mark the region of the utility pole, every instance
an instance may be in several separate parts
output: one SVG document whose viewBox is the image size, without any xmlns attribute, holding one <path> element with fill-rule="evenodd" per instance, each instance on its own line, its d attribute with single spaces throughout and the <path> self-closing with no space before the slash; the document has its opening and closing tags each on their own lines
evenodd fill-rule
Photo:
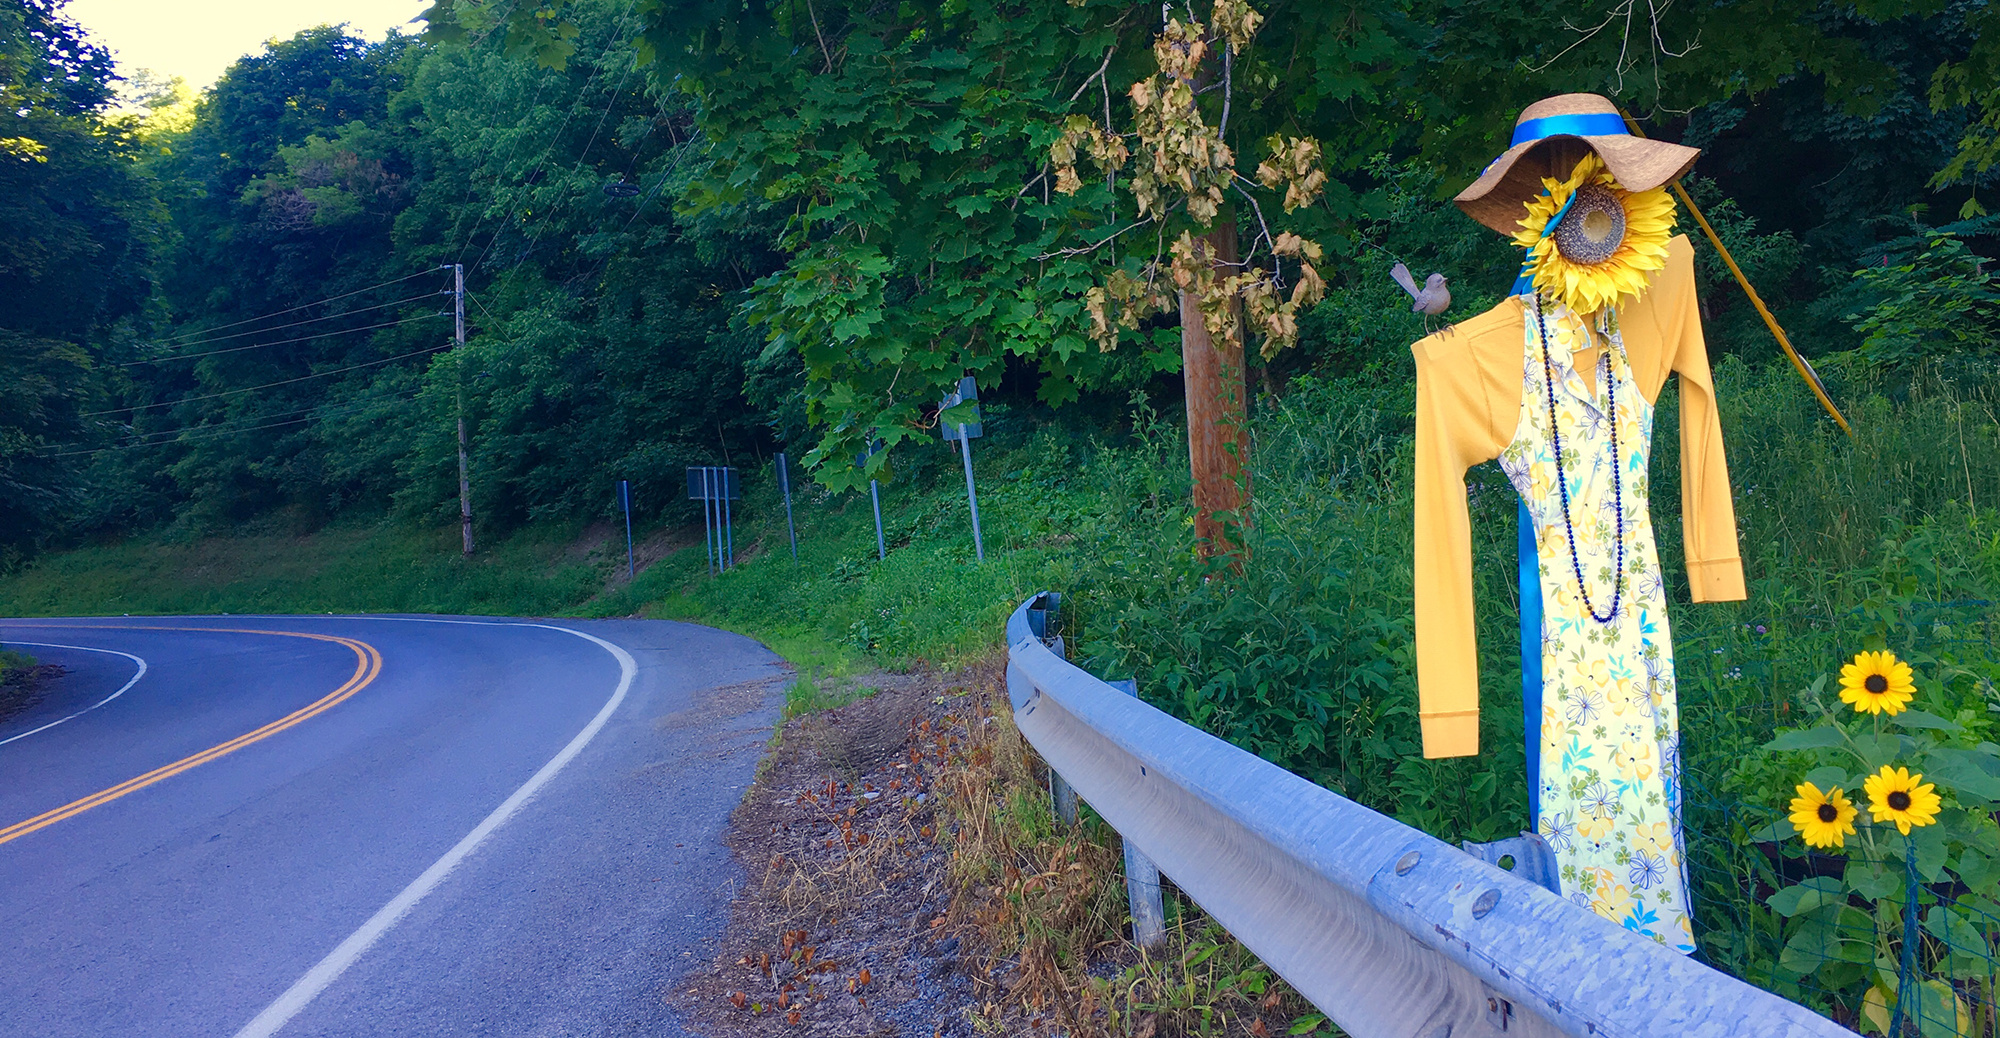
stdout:
<svg viewBox="0 0 2000 1038">
<path fill-rule="evenodd" d="M 1180 293 L 1184 377 L 1191 469 L 1194 482 L 1195 532 L 1203 556 L 1226 555 L 1239 571 L 1247 549 L 1244 543 L 1249 509 L 1249 489 L 1245 466 L 1249 445 L 1245 395 L 1243 335 L 1240 314 L 1236 339 L 1218 341 L 1210 335 L 1194 294 Z M 1225 211 L 1211 230 L 1199 240 L 1206 248 L 1203 260 L 1214 266 L 1218 279 L 1229 276 L 1237 267 L 1237 240 L 1232 215 Z M 1218 511 L 1234 517 L 1229 523 L 1215 516 Z"/>
<path fill-rule="evenodd" d="M 463 552 L 468 559 L 474 554 L 474 542 L 469 482 L 469 439 L 464 410 L 464 380 L 462 351 L 466 341 L 464 304 L 465 298 L 463 264 L 453 264 L 454 279 L 455 329 L 455 346 L 458 384 L 457 391 L 457 422 L 459 493 L 461 509 Z"/>
</svg>

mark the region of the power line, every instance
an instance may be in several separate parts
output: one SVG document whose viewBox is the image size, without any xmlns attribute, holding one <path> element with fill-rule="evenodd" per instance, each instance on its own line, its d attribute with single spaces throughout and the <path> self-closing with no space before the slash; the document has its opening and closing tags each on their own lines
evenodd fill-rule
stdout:
<svg viewBox="0 0 2000 1038">
<path fill-rule="evenodd" d="M 437 352 L 449 348 L 452 344 L 446 343 L 438 346 L 371 361 L 257 386 L 246 387 L 213 393 L 186 397 L 172 401 L 166 401 L 102 411 L 83 413 L 78 417 L 91 417 L 132 412 L 224 397 L 292 384 L 355 370 L 377 366 L 395 361 Z"/>
<path fill-rule="evenodd" d="M 181 347 L 190 347 L 230 339 L 257 335 L 383 309 L 437 296 L 444 293 L 428 292 L 385 303 L 298 321 L 287 324 L 172 344 Z M 173 355 L 125 362 L 119 366 L 154 363 L 212 355 L 231 350 L 219 350 L 207 353 Z M 369 329 L 347 329 L 347 331 L 356 331 Z M 275 345 L 279 343 L 265 343 L 260 345 Z M 329 332 L 324 334 L 340 334 L 340 332 Z M 377 325 L 371 327 L 384 327 L 387 325 Z M 147 345 L 161 345 L 158 343 L 151 343 Z M 305 341 L 299 339 L 285 341 Z"/>
<path fill-rule="evenodd" d="M 442 312 L 419 315 L 361 327 L 322 332 L 296 338 L 224 348 L 210 351 L 143 360 L 124 362 L 117 366 L 126 367 L 139 365 L 200 358 L 273 346 L 302 342 L 339 335 L 376 330 L 448 315 Z M 398 301 L 404 303 L 417 299 L 429 298 L 433 293 Z"/>
<path fill-rule="evenodd" d="M 534 172 L 539 172 L 546 163 L 549 155 L 560 142 L 562 134 L 574 117 L 581 102 L 605 67 L 605 60 L 613 49 L 624 37 L 626 28 L 636 10 L 637 0 L 630 0 L 618 29 L 611 36 L 593 64 L 592 72 L 586 80 L 536 165 Z M 476 270 L 482 266 L 498 242 L 502 232 L 520 207 L 518 200 L 509 209 L 478 259 L 470 267 Z M 472 244 L 468 238 L 466 249 Z M 533 240 L 538 242 L 540 233 Z M 523 184 L 529 188 L 533 184 Z M 544 223 L 549 218 L 545 214 Z M 460 255 L 462 261 L 463 248 Z"/>
<path fill-rule="evenodd" d="M 190 427 L 174 431 L 184 434 L 197 431 L 217 430 L 207 435 L 181 435 L 172 439 L 161 439 L 140 443 L 122 444 L 76 451 L 69 451 L 39 456 L 47 459 L 88 455 L 180 443 L 195 442 L 235 434 L 299 424 L 318 418 L 340 417 L 365 410 L 374 405 L 400 402 L 404 397 L 399 396 L 384 399 L 365 401 L 315 415 L 298 412 L 284 412 L 280 414 L 298 414 L 302 416 L 243 428 L 226 428 L 220 425 Z M 272 416 L 258 416 L 258 420 Z"/>
<path fill-rule="evenodd" d="M 286 411 L 276 412 L 219 422 L 146 432 L 136 432 L 128 431 L 125 435 L 138 438 L 157 437 L 169 437 L 196 430 L 227 429 L 245 424 L 312 412 L 325 405 L 319 404 Z M 59 450 L 63 448 L 88 446 L 88 441 L 76 441 L 62 444 L 45 444 L 36 449 L 46 451 Z M 45 454 L 39 456 L 48 457 L 67 456 L 64 454 Z"/>
<path fill-rule="evenodd" d="M 177 340 L 252 323 L 287 314 L 346 298 L 436 272 L 436 268 L 431 268 L 398 278 L 333 296 L 255 317 L 165 338 L 159 344 L 173 344 Z"/>
</svg>

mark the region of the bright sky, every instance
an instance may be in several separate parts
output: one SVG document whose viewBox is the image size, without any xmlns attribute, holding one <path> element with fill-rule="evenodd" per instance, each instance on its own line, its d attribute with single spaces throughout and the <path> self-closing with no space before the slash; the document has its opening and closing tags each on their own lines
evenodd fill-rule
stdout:
<svg viewBox="0 0 2000 1038">
<path fill-rule="evenodd" d="M 164 77 L 179 75 L 197 90 L 207 88 L 239 57 L 259 50 L 268 39 L 289 37 L 303 29 L 323 24 L 348 23 L 355 33 L 379 41 L 392 26 L 413 34 L 423 26 L 406 24 L 430 5 L 428 0 L 71 0 L 64 12 L 116 53 L 122 74 L 130 75 L 143 67 Z"/>
</svg>

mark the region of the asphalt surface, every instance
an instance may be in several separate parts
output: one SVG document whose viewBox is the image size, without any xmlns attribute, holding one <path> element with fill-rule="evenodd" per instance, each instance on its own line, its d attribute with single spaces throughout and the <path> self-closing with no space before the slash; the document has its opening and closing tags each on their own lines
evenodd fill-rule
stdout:
<svg viewBox="0 0 2000 1038">
<path fill-rule="evenodd" d="M 694 625 L 652 621 L 527 621 L 365 617 L 206 617 L 0 622 L 0 642 L 20 647 L 70 671 L 31 709 L 1 724 L 0 771 L 0 1033 L 9 1036 L 563 1036 L 687 1034 L 664 1003 L 678 976 L 706 959 L 739 873 L 719 837 L 751 776 L 782 699 L 783 663 L 753 640 Z"/>
</svg>

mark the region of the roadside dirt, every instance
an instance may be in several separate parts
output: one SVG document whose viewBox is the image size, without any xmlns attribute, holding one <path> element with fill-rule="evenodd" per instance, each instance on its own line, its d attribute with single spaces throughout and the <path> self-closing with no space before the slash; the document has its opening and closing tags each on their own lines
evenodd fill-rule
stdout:
<svg viewBox="0 0 2000 1038">
<path fill-rule="evenodd" d="M 1103 824 L 1061 825 L 1049 814 L 1045 767 L 1012 724 L 999 659 L 956 672 L 867 675 L 855 683 L 881 690 L 866 699 L 787 722 L 724 837 L 747 875 L 712 961 L 695 967 L 664 993 L 696 1033 L 715 1038 L 798 1035 L 838 1038 L 966 1038 L 1013 1034 L 1055 1038 L 1173 1038 L 1194 1034 L 1252 1038 L 1319 1032 L 1310 1007 L 1198 910 L 1174 898 L 1166 944 L 1146 953 L 1129 940 L 1117 837 Z"/>
<path fill-rule="evenodd" d="M 671 996 L 696 1030 L 708 1035 L 957 1036 L 975 1034 L 967 1010 L 978 1003 L 961 936 L 951 931 L 950 843 L 940 843 L 935 781 L 942 764 L 926 747 L 973 716 L 978 699 L 968 674 L 870 675 L 860 681 L 881 691 L 843 707 L 790 721 L 736 814 L 726 840 L 751 878 L 737 897 L 717 960 L 691 973 Z"/>
<path fill-rule="evenodd" d="M 52 664 L 43 664 L 30 668 L 9 672 L 5 680 L 0 682 L 0 723 L 8 720 L 31 707 L 42 699 L 50 682 L 66 673 L 65 668 Z"/>
</svg>

